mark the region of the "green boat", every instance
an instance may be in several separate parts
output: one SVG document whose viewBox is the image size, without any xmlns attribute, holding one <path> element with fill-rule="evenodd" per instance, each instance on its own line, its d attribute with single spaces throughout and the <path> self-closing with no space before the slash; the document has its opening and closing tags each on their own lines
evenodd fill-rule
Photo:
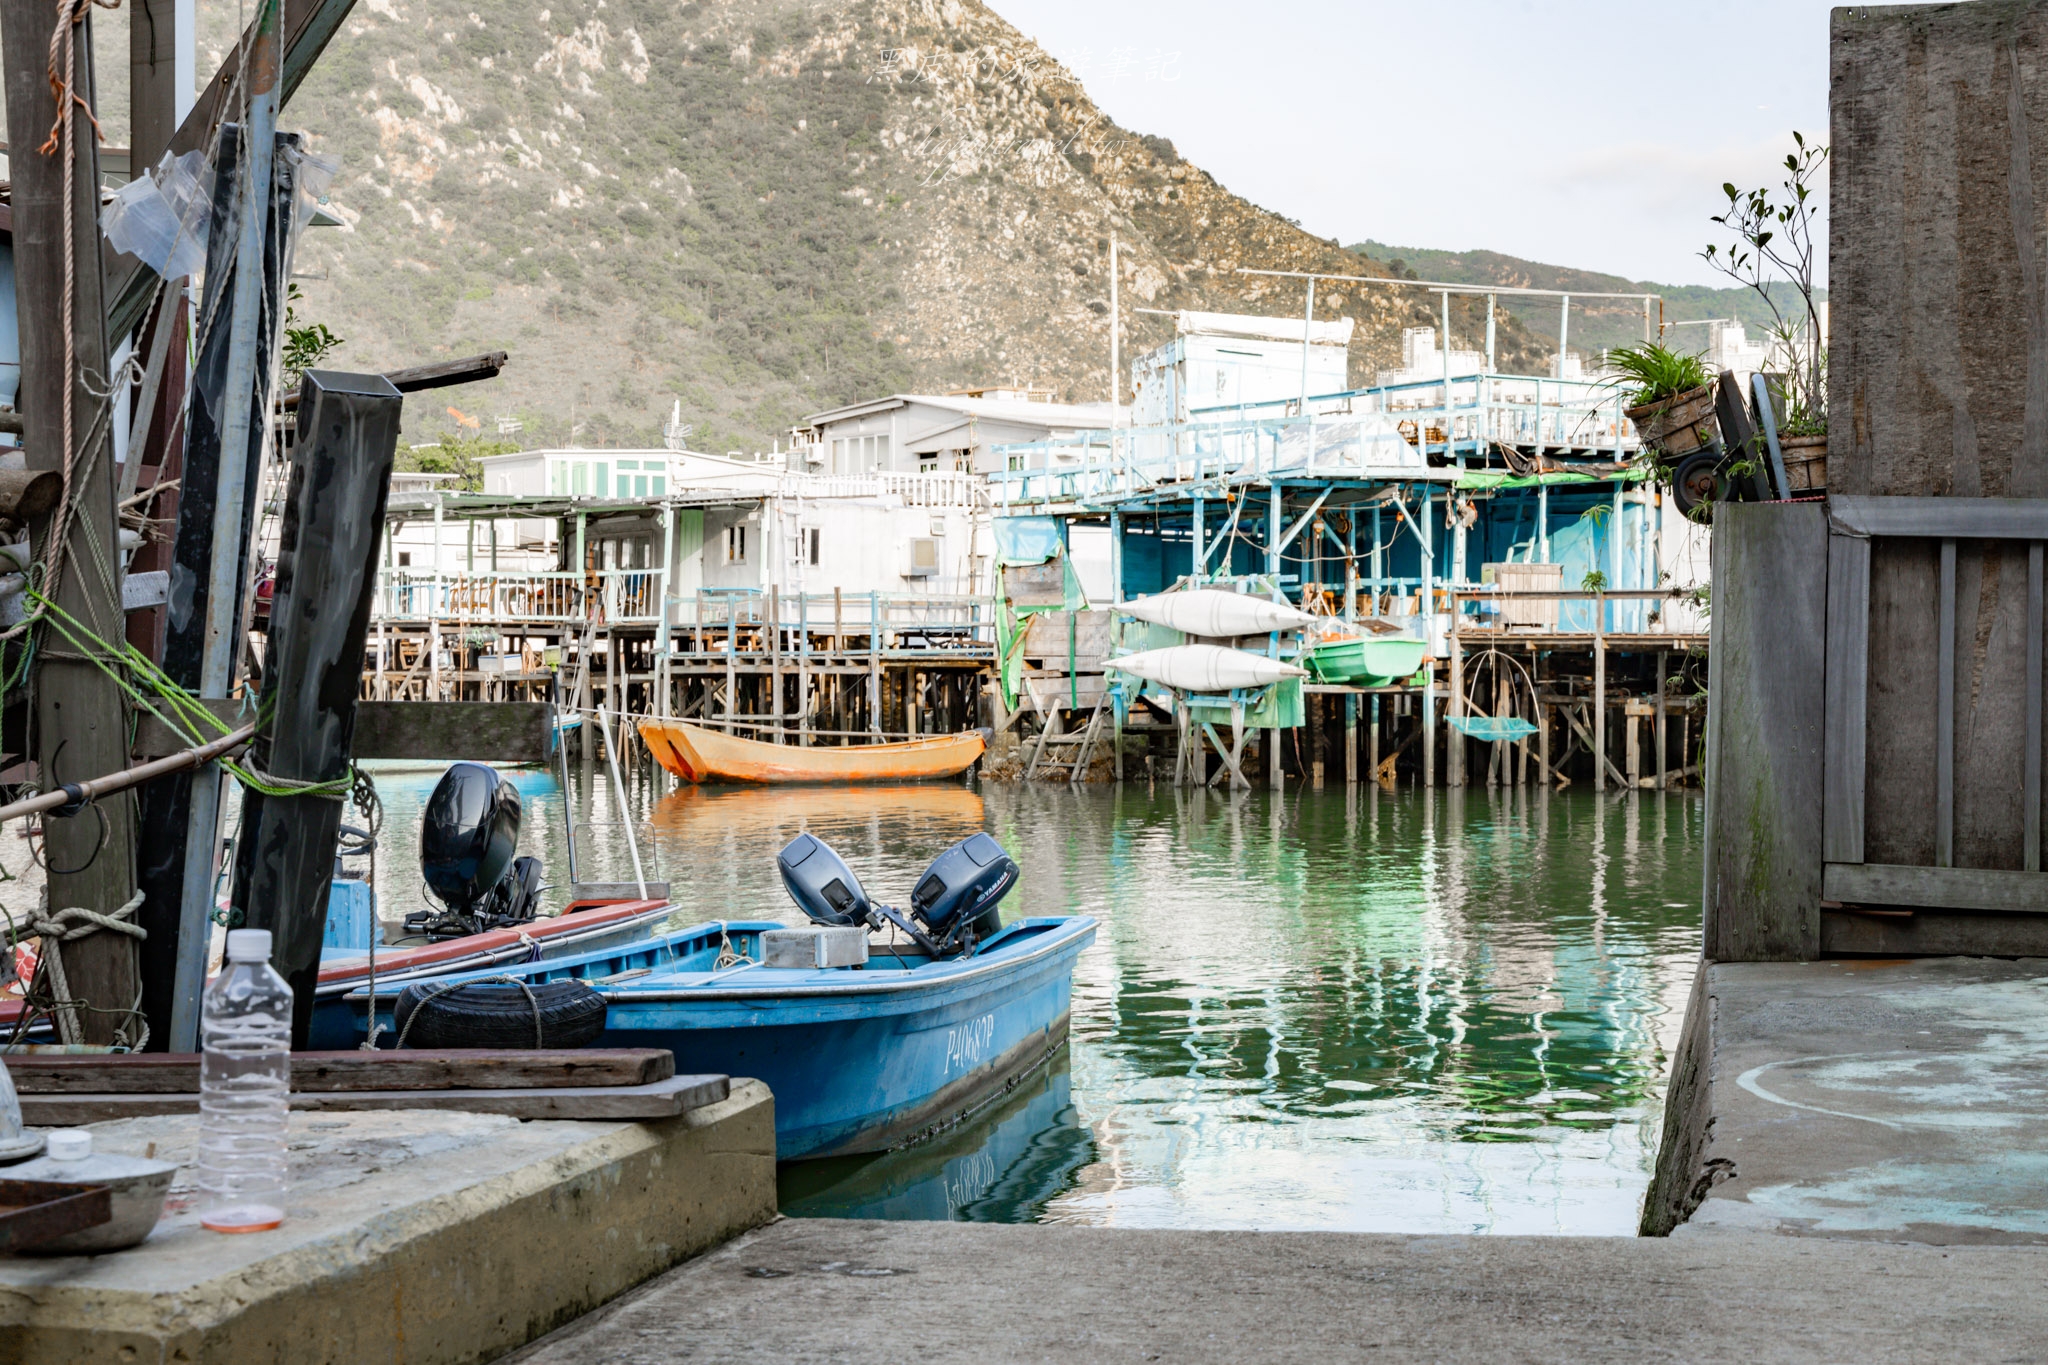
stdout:
<svg viewBox="0 0 2048 1365">
<path fill-rule="evenodd" d="M 1381 636 L 1355 636 L 1323 641 L 1308 651 L 1300 661 L 1320 683 L 1356 686 L 1386 686 L 1413 676 L 1422 664 L 1427 642 L 1418 638 L 1396 635 Z"/>
</svg>

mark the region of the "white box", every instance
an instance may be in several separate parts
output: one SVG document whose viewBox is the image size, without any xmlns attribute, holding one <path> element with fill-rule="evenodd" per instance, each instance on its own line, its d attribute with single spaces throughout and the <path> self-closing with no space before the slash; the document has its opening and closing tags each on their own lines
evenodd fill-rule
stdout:
<svg viewBox="0 0 2048 1365">
<path fill-rule="evenodd" d="M 868 932 L 860 926 L 810 926 L 766 931 L 762 936 L 763 965 L 767 967 L 805 970 L 828 968 L 843 968 L 864 965 L 868 959 Z"/>
</svg>

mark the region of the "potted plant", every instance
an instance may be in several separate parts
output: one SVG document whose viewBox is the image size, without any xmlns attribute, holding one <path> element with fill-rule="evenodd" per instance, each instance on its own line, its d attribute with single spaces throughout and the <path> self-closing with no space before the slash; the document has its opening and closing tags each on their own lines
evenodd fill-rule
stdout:
<svg viewBox="0 0 2048 1365">
<path fill-rule="evenodd" d="M 1681 457 L 1713 441 L 1718 436 L 1714 412 L 1714 384 L 1699 355 L 1678 353 L 1652 341 L 1640 346 L 1613 351 L 1607 357 L 1609 368 L 1617 372 L 1616 382 L 1635 386 L 1625 412 L 1646 445 L 1658 447 L 1667 457 Z"/>
<path fill-rule="evenodd" d="M 1738 190 L 1733 183 L 1723 185 L 1730 207 L 1711 220 L 1734 234 L 1735 241 L 1722 248 L 1710 243 L 1702 254 L 1711 266 L 1752 290 L 1764 302 L 1772 321 L 1765 329 L 1772 346 L 1770 366 L 1778 375 L 1775 386 L 1783 413 L 1778 428 L 1789 493 L 1819 492 L 1825 489 L 1828 421 L 1826 338 L 1815 293 L 1814 188 L 1829 154 L 1826 147 L 1808 145 L 1801 134 L 1794 132 L 1795 151 L 1785 158 L 1786 176 L 1777 189 Z"/>
</svg>

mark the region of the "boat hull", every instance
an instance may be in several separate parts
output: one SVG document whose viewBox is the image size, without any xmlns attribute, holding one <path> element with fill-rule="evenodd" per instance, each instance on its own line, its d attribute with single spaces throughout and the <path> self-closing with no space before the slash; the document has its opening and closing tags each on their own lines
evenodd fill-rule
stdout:
<svg viewBox="0 0 2048 1365">
<path fill-rule="evenodd" d="M 1255 596 L 1209 588 L 1159 594 L 1117 605 L 1117 612 L 1197 637 L 1231 638 L 1300 628 L 1315 622 L 1315 617 L 1294 607 Z"/>
<path fill-rule="evenodd" d="M 438 943 L 378 949 L 375 961 L 379 993 L 411 981 L 442 978 L 507 963 L 521 964 L 619 948 L 649 937 L 668 921 L 674 908 L 666 902 L 649 900 L 606 904 L 582 904 L 558 915 L 515 928 L 495 930 Z M 307 1046 L 315 1050 L 351 1049 L 360 1041 L 361 1031 L 345 996 L 371 981 L 369 956 L 329 954 L 322 958 Z"/>
<path fill-rule="evenodd" d="M 1319 682 L 1380 687 L 1413 676 L 1420 667 L 1427 647 L 1423 640 L 1405 637 L 1353 637 L 1319 643 L 1302 660 Z"/>
<path fill-rule="evenodd" d="M 1205 644 L 1188 644 L 1152 650 L 1108 660 L 1105 667 L 1183 692 L 1224 693 L 1236 689 L 1262 686 L 1305 675 L 1305 670 L 1290 663 L 1240 650 Z"/>
<path fill-rule="evenodd" d="M 693 783 L 840 783 L 916 781 L 958 776 L 983 754 L 985 741 L 980 731 L 910 741 L 843 747 L 768 744 L 681 722 L 651 719 L 639 722 L 639 731 L 656 760 L 674 775 Z"/>
<path fill-rule="evenodd" d="M 747 966 L 708 970 L 720 947 L 758 956 L 760 934 L 774 924 L 748 921 L 700 926 L 618 950 L 516 968 L 512 973 L 531 980 L 583 979 L 601 991 L 609 1007 L 601 1047 L 660 1047 L 674 1052 L 678 1071 L 750 1077 L 765 1081 L 775 1098 L 778 1159 L 792 1160 L 890 1150 L 943 1131 L 996 1101 L 1059 1049 L 1066 1040 L 1074 962 L 1095 936 L 1095 920 L 1079 916 L 1062 919 L 1029 919 L 1007 926 L 974 957 L 931 963 L 912 956 L 902 968 L 884 951 L 859 970 L 789 970 Z M 350 1000 L 358 1039 L 367 1028 L 365 992 Z M 386 1023 L 397 994 L 379 985 L 378 1010 Z"/>
</svg>

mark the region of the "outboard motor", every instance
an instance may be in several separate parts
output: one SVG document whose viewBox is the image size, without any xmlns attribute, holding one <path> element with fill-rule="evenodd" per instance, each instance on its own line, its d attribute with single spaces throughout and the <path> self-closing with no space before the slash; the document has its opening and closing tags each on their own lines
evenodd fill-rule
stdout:
<svg viewBox="0 0 2048 1365">
<path fill-rule="evenodd" d="M 829 845 L 807 833 L 798 835 L 777 855 L 778 870 L 791 897 L 813 922 L 833 926 L 859 925 L 877 929 L 888 923 L 902 930 L 933 958 L 968 952 L 999 929 L 998 903 L 1015 883 L 1020 871 L 996 841 L 983 832 L 964 839 L 941 854 L 918 880 L 909 917 L 891 907 L 871 900 L 850 867 Z"/>
<path fill-rule="evenodd" d="M 423 816 L 420 853 L 422 873 L 430 893 L 447 907 L 443 914 L 429 909 L 406 916 L 405 933 L 439 940 L 532 921 L 537 910 L 542 867 L 538 858 L 514 857 L 523 809 L 517 790 L 490 766 L 462 761 L 447 769 L 428 800 Z"/>
<path fill-rule="evenodd" d="M 1000 929 L 999 902 L 1017 882 L 1020 868 L 987 833 L 976 833 L 950 847 L 935 859 L 918 882 L 911 898 L 912 914 L 946 951 L 956 946 L 968 951 Z"/>
</svg>

